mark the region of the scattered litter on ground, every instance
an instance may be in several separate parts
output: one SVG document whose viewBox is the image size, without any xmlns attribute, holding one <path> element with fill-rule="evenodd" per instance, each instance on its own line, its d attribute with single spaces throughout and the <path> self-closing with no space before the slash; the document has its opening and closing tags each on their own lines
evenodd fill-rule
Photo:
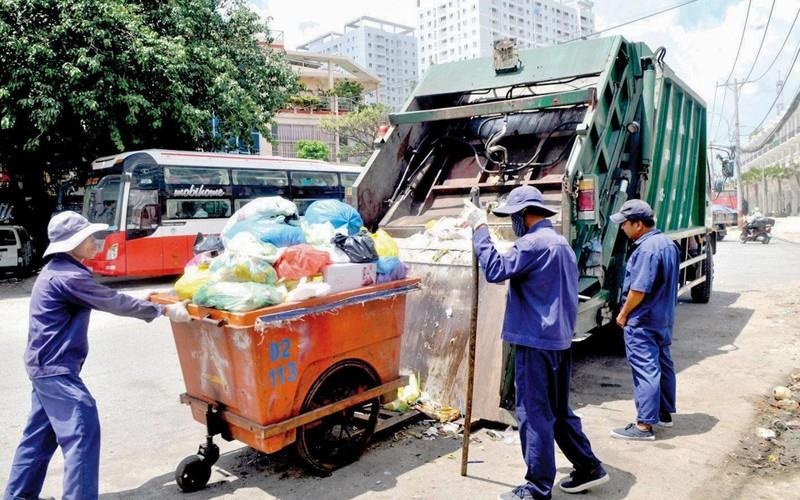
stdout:
<svg viewBox="0 0 800 500">
<path fill-rule="evenodd" d="M 774 430 L 761 427 L 757 427 L 756 430 L 756 435 L 761 438 L 764 439 L 771 439 L 777 437 L 777 435 L 775 431 Z"/>
<path fill-rule="evenodd" d="M 792 391 L 788 388 L 784 386 L 776 386 L 773 390 L 773 397 L 777 400 L 788 400 L 792 398 Z"/>
<path fill-rule="evenodd" d="M 791 384 L 775 386 L 771 392 L 758 402 L 756 418 L 754 424 L 755 429 L 752 434 L 743 438 L 737 450 L 729 455 L 732 460 L 730 465 L 736 469 L 734 473 L 740 475 L 756 474 L 761 475 L 793 471 L 800 471 L 800 405 L 797 398 L 800 393 L 800 373 L 794 373 L 789 378 Z"/>
</svg>

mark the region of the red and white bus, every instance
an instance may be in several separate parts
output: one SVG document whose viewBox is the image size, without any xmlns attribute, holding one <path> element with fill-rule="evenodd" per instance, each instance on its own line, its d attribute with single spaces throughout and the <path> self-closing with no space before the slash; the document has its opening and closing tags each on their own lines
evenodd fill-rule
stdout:
<svg viewBox="0 0 800 500">
<path fill-rule="evenodd" d="M 111 229 L 103 235 L 101 248 L 96 258 L 85 263 L 96 273 L 108 276 L 153 276 L 179 274 L 192 255 L 192 247 L 197 234 L 219 234 L 233 212 L 252 199 L 264 196 L 280 196 L 294 201 L 301 216 L 309 204 L 315 200 L 335 198 L 352 204 L 352 187 L 361 171 L 361 167 L 332 164 L 322 161 L 263 156 L 160 150 L 142 150 L 101 158 L 94 161 L 84 194 L 83 214 L 92 222 L 108 223 Z"/>
</svg>

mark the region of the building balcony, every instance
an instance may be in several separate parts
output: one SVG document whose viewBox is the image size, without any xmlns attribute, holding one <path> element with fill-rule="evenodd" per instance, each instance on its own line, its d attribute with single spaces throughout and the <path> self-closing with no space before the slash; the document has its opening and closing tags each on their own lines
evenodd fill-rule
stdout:
<svg viewBox="0 0 800 500">
<path fill-rule="evenodd" d="M 335 98 L 331 96 L 308 94 L 303 94 L 290 97 L 289 106 L 278 112 L 283 113 L 308 114 L 327 115 L 336 114 L 336 107 Z M 338 97 L 338 114 L 341 114 L 353 111 L 357 108 L 358 104 L 354 99 Z"/>
</svg>

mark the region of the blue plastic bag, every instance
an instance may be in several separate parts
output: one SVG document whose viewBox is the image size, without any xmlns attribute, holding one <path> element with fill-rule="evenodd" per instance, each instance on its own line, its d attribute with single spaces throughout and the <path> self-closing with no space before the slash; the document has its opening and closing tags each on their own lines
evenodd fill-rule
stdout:
<svg viewBox="0 0 800 500">
<path fill-rule="evenodd" d="M 398 280 L 406 278 L 408 273 L 408 266 L 396 257 L 382 257 L 377 262 L 377 277 L 376 282 L 379 284 Z"/>
<path fill-rule="evenodd" d="M 263 227 L 263 231 L 260 235 L 261 241 L 272 244 L 277 247 L 286 247 L 294 245 L 306 243 L 304 231 L 300 227 L 286 224 L 279 224 L 275 223 L 271 225 Z"/>
<path fill-rule="evenodd" d="M 327 222 L 331 223 L 335 229 L 346 227 L 349 235 L 353 235 L 359 232 L 363 224 L 363 219 L 355 208 L 343 202 L 333 199 L 317 200 L 310 204 L 305 212 L 305 221 L 309 224 L 319 224 Z"/>
</svg>

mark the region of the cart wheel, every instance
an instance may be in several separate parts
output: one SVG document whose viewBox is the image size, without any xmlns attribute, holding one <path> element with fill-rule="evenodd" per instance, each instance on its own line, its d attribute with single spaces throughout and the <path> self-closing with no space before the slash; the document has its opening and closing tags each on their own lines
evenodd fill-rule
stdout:
<svg viewBox="0 0 800 500">
<path fill-rule="evenodd" d="M 380 398 L 374 398 L 298 428 L 295 446 L 300 458 L 314 474 L 326 476 L 336 469 L 357 460 L 365 449 L 375 429 L 380 409 Z M 308 392 L 301 410 L 303 413 L 346 398 L 379 385 L 379 380 L 370 367 L 358 361 L 347 361 L 333 367 L 320 376 Z"/>
<path fill-rule="evenodd" d="M 175 478 L 180 489 L 184 492 L 194 492 L 203 489 L 207 484 L 211 474 L 211 465 L 201 456 L 196 454 L 187 457 L 179 464 L 175 472 Z"/>
</svg>

